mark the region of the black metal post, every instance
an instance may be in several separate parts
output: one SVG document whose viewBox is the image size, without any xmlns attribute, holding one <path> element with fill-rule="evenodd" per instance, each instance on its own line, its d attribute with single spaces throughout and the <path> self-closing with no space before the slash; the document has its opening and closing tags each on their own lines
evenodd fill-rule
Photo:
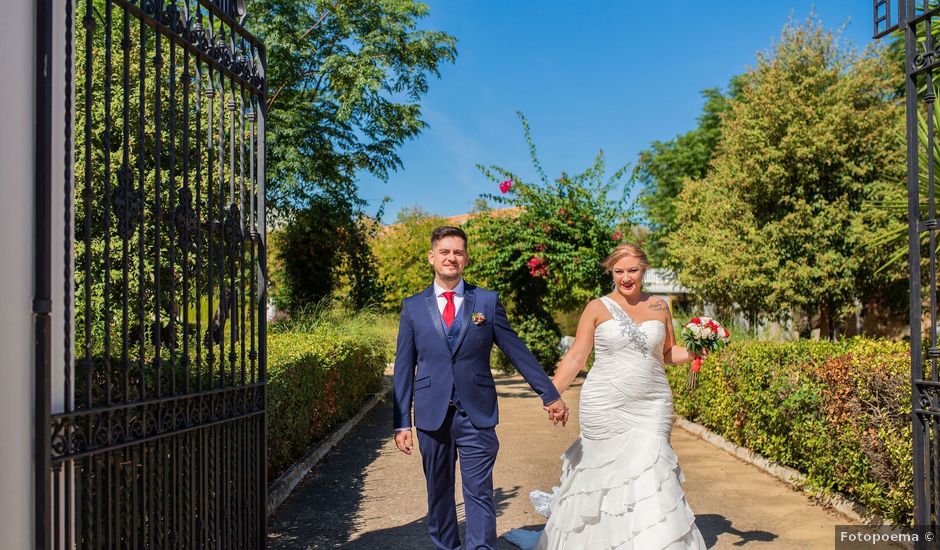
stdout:
<svg viewBox="0 0 940 550">
<path fill-rule="evenodd" d="M 51 151 L 52 85 L 52 0 L 38 0 L 36 4 L 36 91 L 34 171 L 35 178 L 34 185 L 34 297 L 32 306 L 34 326 L 35 429 L 34 436 L 35 545 L 38 550 L 48 550 L 51 530 L 51 502 L 50 479 L 51 450 L 50 446 L 51 388 L 50 375 L 51 341 Z"/>
<path fill-rule="evenodd" d="M 918 102 L 917 77 L 911 62 L 911 52 L 917 53 L 916 26 L 910 22 L 913 18 L 913 6 L 905 0 L 898 1 L 899 28 L 904 31 L 906 55 L 905 72 L 906 131 L 908 178 L 909 271 L 910 291 L 911 369 L 912 411 L 922 408 L 920 390 L 916 382 L 923 379 L 921 339 L 920 247 L 919 243 L 918 126 L 917 106 Z M 926 425 L 924 416 L 912 412 L 913 425 L 915 524 L 929 525 L 929 511 L 926 505 L 926 478 L 923 449 L 925 444 Z"/>
</svg>

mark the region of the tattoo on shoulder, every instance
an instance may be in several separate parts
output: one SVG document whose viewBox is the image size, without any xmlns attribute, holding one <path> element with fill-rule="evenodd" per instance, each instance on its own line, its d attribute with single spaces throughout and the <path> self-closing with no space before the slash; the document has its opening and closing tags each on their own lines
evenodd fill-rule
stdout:
<svg viewBox="0 0 940 550">
<path fill-rule="evenodd" d="M 666 311 L 668 308 L 665 301 L 661 299 L 657 299 L 650 302 L 649 306 L 648 306 L 650 310 L 657 311 Z"/>
</svg>

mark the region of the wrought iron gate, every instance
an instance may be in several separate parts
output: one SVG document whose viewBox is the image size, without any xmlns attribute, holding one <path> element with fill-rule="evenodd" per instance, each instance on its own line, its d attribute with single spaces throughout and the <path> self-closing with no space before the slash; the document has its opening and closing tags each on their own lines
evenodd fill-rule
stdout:
<svg viewBox="0 0 940 550">
<path fill-rule="evenodd" d="M 936 170 L 940 163 L 940 153 L 936 133 L 940 114 L 936 110 L 936 76 L 940 71 L 940 5 L 934 0 L 874 0 L 874 38 L 881 38 L 897 31 L 903 34 L 905 46 L 905 81 L 908 199 L 911 357 L 912 375 L 912 411 L 913 431 L 915 524 L 921 526 L 940 524 L 940 380 L 938 335 L 937 268 L 938 223 L 935 190 Z M 925 300 L 921 289 L 925 281 L 927 295 Z M 935 540 L 929 547 L 937 547 Z"/>
<path fill-rule="evenodd" d="M 38 545 L 48 548 L 262 548 L 265 535 L 265 358 L 264 139 L 265 55 L 262 43 L 244 28 L 245 0 L 47 0 L 47 5 L 64 6 L 65 32 L 65 50 L 51 53 L 65 68 L 65 151 L 64 174 L 50 174 L 52 185 L 64 185 L 64 217 L 64 260 L 64 356 L 50 358 L 39 378 L 60 378 L 61 386 L 52 390 L 47 439 L 38 447 L 48 449 L 47 478 L 38 482 L 47 495 L 39 503 Z"/>
</svg>

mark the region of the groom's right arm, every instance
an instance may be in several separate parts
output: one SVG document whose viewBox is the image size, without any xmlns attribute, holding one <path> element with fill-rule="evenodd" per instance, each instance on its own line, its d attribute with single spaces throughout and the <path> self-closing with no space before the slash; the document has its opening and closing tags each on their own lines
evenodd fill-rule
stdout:
<svg viewBox="0 0 940 550">
<path fill-rule="evenodd" d="M 411 427 L 411 414 L 413 399 L 414 373 L 417 359 L 417 352 L 415 347 L 414 330 L 407 309 L 406 301 L 403 301 L 395 356 L 393 382 L 394 397 L 393 412 L 393 427 L 395 431 L 395 441 L 398 448 L 406 454 L 410 455 L 414 446 Z"/>
<path fill-rule="evenodd" d="M 408 312 L 407 304 L 403 301 L 395 356 L 393 382 L 394 396 L 393 429 L 397 431 L 406 429 L 410 431 L 412 425 L 411 414 L 413 399 L 414 373 L 417 360 L 417 353 L 415 345 L 414 330 Z"/>
</svg>

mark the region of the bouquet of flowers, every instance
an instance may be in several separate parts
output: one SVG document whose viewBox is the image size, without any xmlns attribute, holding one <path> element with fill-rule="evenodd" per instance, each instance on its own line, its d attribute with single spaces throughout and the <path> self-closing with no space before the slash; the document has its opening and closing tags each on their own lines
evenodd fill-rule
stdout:
<svg viewBox="0 0 940 550">
<path fill-rule="evenodd" d="M 690 320 L 682 329 L 681 336 L 687 349 L 695 355 L 689 372 L 688 385 L 690 389 L 695 388 L 697 384 L 697 378 L 703 361 L 702 354 L 706 351 L 710 352 L 718 350 L 727 345 L 730 339 L 730 333 L 715 320 L 708 317 L 697 317 Z"/>
</svg>

